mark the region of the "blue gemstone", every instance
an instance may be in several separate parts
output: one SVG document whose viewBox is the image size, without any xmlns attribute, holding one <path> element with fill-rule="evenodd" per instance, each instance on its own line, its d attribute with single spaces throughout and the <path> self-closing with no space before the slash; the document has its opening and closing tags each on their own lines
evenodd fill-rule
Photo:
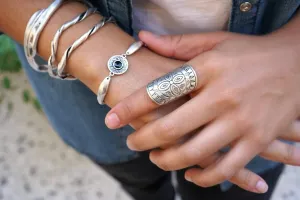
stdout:
<svg viewBox="0 0 300 200">
<path fill-rule="evenodd" d="M 123 67 L 123 63 L 120 61 L 115 61 L 113 64 L 113 66 L 117 69 L 121 69 Z"/>
</svg>

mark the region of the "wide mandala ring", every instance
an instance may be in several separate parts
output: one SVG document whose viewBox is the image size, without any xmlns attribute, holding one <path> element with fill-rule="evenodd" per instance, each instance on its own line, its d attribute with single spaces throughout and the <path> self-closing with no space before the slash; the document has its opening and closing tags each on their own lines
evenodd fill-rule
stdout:
<svg viewBox="0 0 300 200">
<path fill-rule="evenodd" d="M 197 75 L 195 71 L 192 66 L 188 65 L 183 65 L 183 66 L 179 68 L 174 71 L 167 74 L 153 81 L 147 85 L 147 92 L 152 101 L 159 105 L 163 105 L 175 100 L 191 92 L 196 88 L 197 84 Z"/>
</svg>

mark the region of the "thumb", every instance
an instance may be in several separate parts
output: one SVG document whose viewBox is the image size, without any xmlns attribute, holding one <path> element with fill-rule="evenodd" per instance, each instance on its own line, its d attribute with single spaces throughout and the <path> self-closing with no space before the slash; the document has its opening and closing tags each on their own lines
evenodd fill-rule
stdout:
<svg viewBox="0 0 300 200">
<path fill-rule="evenodd" d="M 159 36 L 147 31 L 140 31 L 139 36 L 140 40 L 144 42 L 147 46 L 150 49 L 156 53 L 166 57 L 171 57 L 177 59 L 186 61 L 190 60 L 203 52 L 211 50 L 214 46 L 221 42 L 230 37 L 231 33 L 227 32 L 216 32 L 208 33 L 192 34 L 170 35 Z"/>
</svg>

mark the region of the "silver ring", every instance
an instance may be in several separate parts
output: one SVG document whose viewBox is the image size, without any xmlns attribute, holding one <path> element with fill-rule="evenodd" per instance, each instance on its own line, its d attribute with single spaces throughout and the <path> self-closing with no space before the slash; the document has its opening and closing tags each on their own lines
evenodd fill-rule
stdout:
<svg viewBox="0 0 300 200">
<path fill-rule="evenodd" d="M 153 81 L 147 85 L 147 92 L 152 101 L 159 105 L 163 105 L 175 100 L 191 92 L 196 88 L 197 84 L 197 75 L 195 71 L 192 66 L 186 64 L 179 68 Z"/>
</svg>

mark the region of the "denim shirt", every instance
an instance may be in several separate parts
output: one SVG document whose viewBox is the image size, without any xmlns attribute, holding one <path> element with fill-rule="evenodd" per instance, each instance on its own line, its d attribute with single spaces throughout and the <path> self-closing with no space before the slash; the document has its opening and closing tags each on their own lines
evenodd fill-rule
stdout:
<svg viewBox="0 0 300 200">
<path fill-rule="evenodd" d="M 229 27 L 229 31 L 234 32 L 246 34 L 253 34 L 257 35 L 266 34 L 278 29 L 288 22 L 293 16 L 296 12 L 300 5 L 300 0 L 233 0 L 233 4 L 230 20 Z M 132 24 L 132 7 L 131 0 L 89 0 L 95 5 L 99 8 L 102 15 L 107 16 L 114 16 L 116 19 L 119 25 L 123 30 L 132 35 L 133 31 L 131 26 Z M 252 7 L 248 10 L 242 9 L 245 3 L 250 3 Z"/>
<path fill-rule="evenodd" d="M 288 22 L 295 14 L 300 6 L 300 0 L 233 0 L 231 15 L 229 25 L 229 31 L 245 34 L 259 35 L 266 34 L 278 29 Z M 134 35 L 132 27 L 132 7 L 131 0 L 90 0 L 99 10 L 102 15 L 107 17 L 112 16 L 115 18 L 119 26 L 126 32 L 131 35 Z M 272 168 L 278 165 L 278 163 L 267 161 L 259 157 L 255 157 L 247 166 L 247 168 L 257 173 L 261 173 L 268 169 Z M 228 181 L 220 185 L 223 190 L 227 190 L 231 185 Z M 79 151 L 85 152 L 84 151 L 84 148 L 79 145 L 70 145 L 75 147 Z M 88 155 L 96 157 L 97 152 L 92 151 L 84 153 Z M 71 139 L 66 139 L 70 143 Z M 247 2 L 248 7 L 245 7 L 246 3 Z"/>
</svg>

